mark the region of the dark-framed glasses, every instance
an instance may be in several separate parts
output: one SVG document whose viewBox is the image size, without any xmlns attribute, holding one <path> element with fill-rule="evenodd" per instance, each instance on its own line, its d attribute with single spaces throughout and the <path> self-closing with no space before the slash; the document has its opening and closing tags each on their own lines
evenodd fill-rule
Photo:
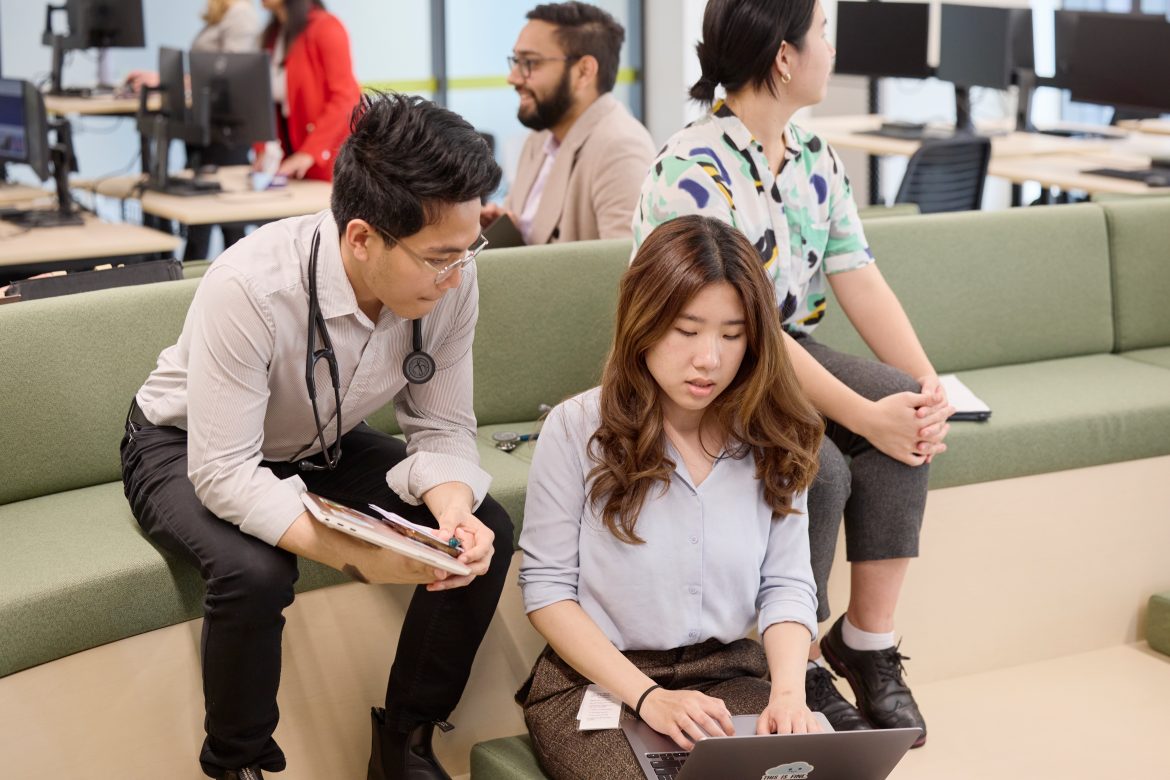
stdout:
<svg viewBox="0 0 1170 780">
<path fill-rule="evenodd" d="M 521 76 L 525 79 L 530 78 L 534 67 L 538 67 L 541 63 L 549 61 L 555 61 L 570 62 L 579 59 L 580 55 L 572 55 L 561 57 L 519 57 L 512 55 L 508 55 L 506 59 L 509 71 L 519 69 Z"/>
</svg>

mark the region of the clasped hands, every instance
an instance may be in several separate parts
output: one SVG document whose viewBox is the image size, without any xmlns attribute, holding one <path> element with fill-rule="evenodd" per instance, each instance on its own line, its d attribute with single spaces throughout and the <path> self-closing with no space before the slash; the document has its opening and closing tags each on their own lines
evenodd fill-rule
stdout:
<svg viewBox="0 0 1170 780">
<path fill-rule="evenodd" d="M 947 451 L 944 440 L 950 428 L 948 420 L 955 410 L 948 400 L 936 374 L 932 374 L 917 379 L 922 389 L 918 392 L 902 392 L 893 394 L 872 403 L 871 412 L 867 419 L 866 430 L 858 431 L 883 453 L 907 465 L 916 466 L 931 462 L 935 456 Z"/>
</svg>

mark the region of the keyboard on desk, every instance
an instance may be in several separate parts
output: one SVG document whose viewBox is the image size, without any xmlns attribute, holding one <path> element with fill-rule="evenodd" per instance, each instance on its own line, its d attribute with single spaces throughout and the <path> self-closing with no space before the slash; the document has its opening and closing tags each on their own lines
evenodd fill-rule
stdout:
<svg viewBox="0 0 1170 780">
<path fill-rule="evenodd" d="M 666 753 L 647 753 L 646 758 L 650 761 L 658 780 L 675 780 L 689 754 L 688 752 L 670 752 Z"/>
<path fill-rule="evenodd" d="M 1152 188 L 1170 187 L 1170 168 L 1164 171 L 1147 169 L 1133 170 L 1128 170 L 1108 168 L 1086 169 L 1081 172 L 1088 175 L 1103 176 L 1141 182 Z"/>
<path fill-rule="evenodd" d="M 1065 138 L 1105 140 L 1122 140 L 1126 137 L 1122 134 L 1070 129 L 1051 128 L 1036 131 L 1041 134 Z"/>
<path fill-rule="evenodd" d="M 879 129 L 858 132 L 862 135 L 868 135 L 895 139 L 899 140 L 920 141 L 928 139 L 949 138 L 954 135 L 953 130 L 946 128 L 930 127 L 909 123 L 905 124 L 896 124 L 882 125 Z"/>
</svg>

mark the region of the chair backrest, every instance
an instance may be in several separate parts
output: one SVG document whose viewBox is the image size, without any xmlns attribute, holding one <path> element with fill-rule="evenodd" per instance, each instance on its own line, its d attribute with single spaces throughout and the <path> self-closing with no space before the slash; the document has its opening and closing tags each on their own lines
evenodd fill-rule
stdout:
<svg viewBox="0 0 1170 780">
<path fill-rule="evenodd" d="M 980 136 L 957 136 L 953 138 L 925 140 L 909 161 L 895 203 L 916 203 L 922 213 L 976 210 L 980 208 L 991 152 L 990 139 Z"/>
</svg>

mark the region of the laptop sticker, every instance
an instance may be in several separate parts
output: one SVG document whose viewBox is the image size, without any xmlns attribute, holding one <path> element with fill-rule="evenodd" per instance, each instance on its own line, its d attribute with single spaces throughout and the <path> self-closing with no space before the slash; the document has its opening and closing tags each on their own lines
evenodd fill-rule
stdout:
<svg viewBox="0 0 1170 780">
<path fill-rule="evenodd" d="M 811 774 L 814 770 L 814 767 L 806 762 L 796 762 L 775 767 L 766 771 L 760 780 L 808 780 Z"/>
</svg>

